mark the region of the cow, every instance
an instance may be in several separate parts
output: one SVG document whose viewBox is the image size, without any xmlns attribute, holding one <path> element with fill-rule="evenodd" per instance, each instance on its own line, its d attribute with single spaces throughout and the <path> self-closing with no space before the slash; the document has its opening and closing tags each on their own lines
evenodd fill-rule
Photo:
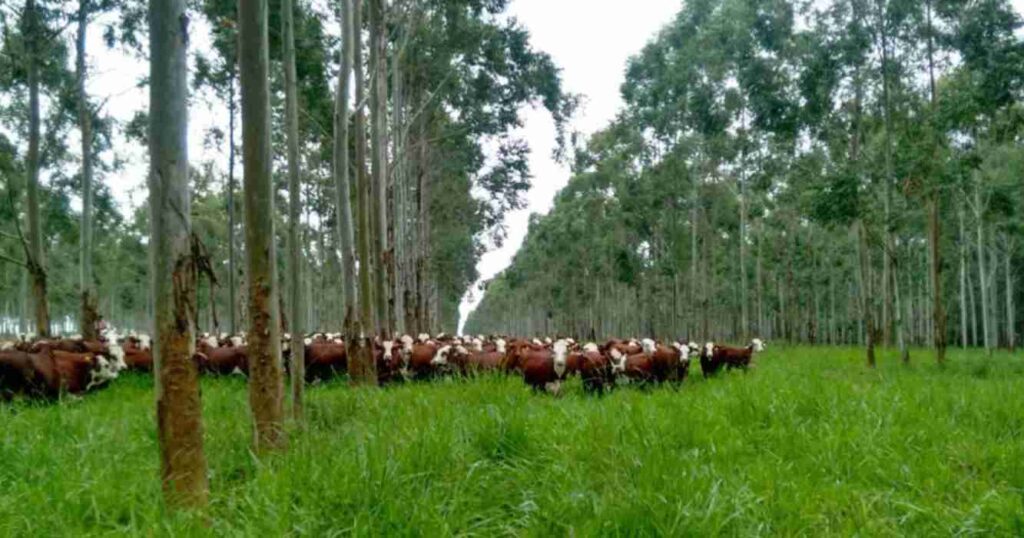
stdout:
<svg viewBox="0 0 1024 538">
<path fill-rule="evenodd" d="M 77 353 L 63 351 L 49 347 L 45 347 L 38 352 L 34 353 L 15 350 L 0 351 L 0 400 L 9 401 L 18 395 L 54 399 L 64 392 L 75 395 L 80 395 L 96 388 L 102 387 L 118 377 L 120 366 L 104 357 L 87 353 Z"/>
<path fill-rule="evenodd" d="M 578 354 L 578 371 L 586 392 L 602 394 L 607 386 L 608 388 L 612 380 L 611 363 L 606 355 L 601 352 L 596 344 L 588 343 L 583 346 L 583 351 Z"/>
<path fill-rule="evenodd" d="M 716 345 L 709 342 L 707 351 L 711 356 L 717 367 L 716 371 L 724 366 L 729 370 L 736 369 L 747 370 L 750 366 L 755 353 L 763 352 L 764 348 L 764 344 L 760 339 L 754 338 L 749 345 L 743 348 Z"/>
<path fill-rule="evenodd" d="M 338 343 L 333 340 L 307 343 L 305 349 L 305 378 L 307 382 L 326 381 L 337 375 L 347 372 L 348 360 L 346 345 L 342 342 Z"/>
<path fill-rule="evenodd" d="M 426 342 L 414 344 L 408 354 L 408 359 L 406 365 L 406 372 L 409 378 L 420 380 L 428 379 L 435 374 L 438 359 L 438 355 L 443 352 L 442 360 L 446 360 L 447 353 L 451 350 L 451 347 L 446 345 L 442 346 L 438 342 L 428 339 Z"/>
<path fill-rule="evenodd" d="M 550 349 L 543 347 L 538 348 L 530 347 L 522 348 L 520 358 L 525 383 L 537 392 L 543 390 L 556 395 L 560 394 L 561 383 L 565 378 L 567 367 L 567 355 L 568 345 L 565 340 L 560 340 L 552 345 Z"/>
</svg>

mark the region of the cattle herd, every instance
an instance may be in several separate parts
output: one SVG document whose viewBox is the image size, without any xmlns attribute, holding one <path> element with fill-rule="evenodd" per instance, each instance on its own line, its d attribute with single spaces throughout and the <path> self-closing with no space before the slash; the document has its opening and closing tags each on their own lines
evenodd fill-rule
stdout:
<svg viewBox="0 0 1024 538">
<path fill-rule="evenodd" d="M 756 338 L 743 348 L 707 344 L 612 339 L 602 344 L 592 343 L 580 344 L 570 338 L 521 339 L 496 336 L 460 337 L 422 334 L 415 338 L 408 335 L 389 341 L 376 340 L 372 346 L 379 383 L 388 384 L 450 376 L 470 376 L 494 372 L 520 376 L 534 391 L 558 394 L 564 381 L 577 375 L 588 393 L 601 393 L 620 384 L 680 384 L 687 378 L 692 358 L 698 359 L 705 378 L 725 369 L 748 369 L 755 353 L 763 350 L 763 343 Z M 8 401 L 17 396 L 53 399 L 64 393 L 79 395 L 108 385 L 125 370 L 152 372 L 153 362 L 150 337 L 131 333 L 123 337 L 108 329 L 98 341 L 87 341 L 80 338 L 38 339 L 22 336 L 18 340 L 0 342 L 0 401 Z M 245 335 L 202 335 L 198 338 L 193 359 L 201 373 L 209 375 L 247 375 L 249 369 Z M 304 337 L 306 381 L 322 381 L 347 373 L 348 355 L 345 343 L 340 334 L 318 333 Z M 282 347 L 286 369 L 289 362 L 292 337 L 285 333 Z"/>
</svg>

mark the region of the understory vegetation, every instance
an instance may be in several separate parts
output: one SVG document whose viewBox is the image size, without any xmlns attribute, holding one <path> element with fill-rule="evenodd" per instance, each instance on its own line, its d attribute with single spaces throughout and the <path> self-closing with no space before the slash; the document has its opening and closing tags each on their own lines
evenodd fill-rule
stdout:
<svg viewBox="0 0 1024 538">
<path fill-rule="evenodd" d="M 516 378 L 499 377 L 405 385 L 387 390 L 352 389 L 343 380 L 309 389 L 306 428 L 292 433 L 290 451 L 258 460 L 250 454 L 247 390 L 242 378 L 204 379 L 202 393 L 211 496 L 208 510 L 165 515 L 160 491 L 151 377 L 129 376 L 101 393 L 52 405 L 21 403 L 0 408 L 0 536 L 50 536 L 122 533 L 182 535 L 389 535 L 494 534 L 763 535 L 1019 535 L 1024 532 L 1024 361 L 1003 353 L 985 359 L 982 352 L 951 350 L 948 366 L 899 365 L 896 350 L 882 350 L 878 369 L 863 369 L 862 351 L 855 348 L 774 347 L 758 357 L 755 370 L 705 381 L 697 366 L 681 390 L 624 388 L 602 398 L 586 397 L 576 380 L 560 399 L 534 395 Z"/>
</svg>

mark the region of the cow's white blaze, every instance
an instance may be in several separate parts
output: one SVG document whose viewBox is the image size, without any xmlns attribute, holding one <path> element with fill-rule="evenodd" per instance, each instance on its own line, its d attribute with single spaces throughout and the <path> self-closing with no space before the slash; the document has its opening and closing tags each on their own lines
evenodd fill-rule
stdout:
<svg viewBox="0 0 1024 538">
<path fill-rule="evenodd" d="M 567 365 L 567 355 L 568 343 L 564 340 L 560 340 L 554 343 L 553 347 L 554 355 L 554 368 L 557 376 L 560 378 L 564 375 Z"/>
<path fill-rule="evenodd" d="M 382 346 L 384 353 L 384 359 L 390 362 L 392 355 L 392 351 L 394 346 L 394 342 L 390 340 L 383 342 Z"/>
<path fill-rule="evenodd" d="M 617 374 L 625 372 L 626 361 L 626 357 L 616 348 L 612 348 L 610 352 L 610 356 L 612 360 L 612 369 L 613 373 Z"/>
<path fill-rule="evenodd" d="M 446 365 L 448 362 L 448 355 L 451 350 L 451 346 L 445 345 L 438 350 L 434 357 L 431 361 L 431 364 L 437 366 Z"/>
<path fill-rule="evenodd" d="M 683 363 L 689 362 L 689 347 L 685 346 L 678 342 L 674 342 L 672 345 L 680 352 L 680 362 Z"/>
<path fill-rule="evenodd" d="M 234 336 L 230 338 L 230 340 L 232 347 L 239 347 L 243 346 L 244 342 L 242 337 L 238 336 Z"/>
<path fill-rule="evenodd" d="M 425 343 L 430 340 L 430 338 L 429 334 L 424 333 L 420 333 L 417 338 L 417 340 L 421 343 Z"/>
<path fill-rule="evenodd" d="M 644 353 L 649 354 L 653 354 L 656 349 L 656 343 L 651 338 L 647 338 L 642 341 L 642 346 Z"/>
<path fill-rule="evenodd" d="M 205 342 L 208 347 L 215 348 L 219 347 L 219 343 L 216 337 L 210 336 L 205 339 Z"/>
<path fill-rule="evenodd" d="M 127 369 L 127 365 L 125 361 L 125 353 L 122 347 L 115 341 L 110 342 L 108 345 L 108 351 L 113 360 L 112 367 L 119 371 Z"/>
<path fill-rule="evenodd" d="M 599 346 L 595 343 L 589 342 L 591 343 L 588 343 L 583 346 L 583 350 L 586 352 L 590 352 L 590 353 L 599 351 Z"/>
<path fill-rule="evenodd" d="M 90 390 L 94 387 L 100 386 L 118 377 L 118 371 L 117 367 L 113 365 L 102 356 L 95 357 L 96 365 L 90 372 L 90 381 L 87 385 L 86 390 Z"/>
<path fill-rule="evenodd" d="M 308 337 L 303 340 L 304 345 L 308 346 L 312 344 L 313 343 L 313 339 Z"/>
<path fill-rule="evenodd" d="M 544 345 L 539 339 L 535 338 L 532 341 L 534 345 L 540 346 Z"/>
<path fill-rule="evenodd" d="M 500 338 L 495 342 L 496 346 L 496 351 L 499 353 L 506 353 L 506 346 L 507 344 L 505 340 Z"/>
<path fill-rule="evenodd" d="M 149 349 L 151 346 L 151 337 L 147 334 L 142 334 L 138 336 L 139 344 L 140 349 Z"/>
<path fill-rule="evenodd" d="M 704 350 L 705 354 L 708 358 L 712 358 L 714 353 L 714 349 L 715 345 L 714 342 L 708 342 L 705 344 L 705 348 Z"/>
<path fill-rule="evenodd" d="M 753 350 L 756 352 L 760 352 L 764 351 L 764 346 L 763 341 L 757 338 L 754 338 L 752 341 Z"/>
</svg>

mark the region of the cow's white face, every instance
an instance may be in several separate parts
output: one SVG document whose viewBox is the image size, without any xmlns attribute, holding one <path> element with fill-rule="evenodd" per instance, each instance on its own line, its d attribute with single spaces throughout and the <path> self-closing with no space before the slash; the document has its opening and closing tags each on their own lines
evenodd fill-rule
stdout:
<svg viewBox="0 0 1024 538">
<path fill-rule="evenodd" d="M 234 336 L 230 338 L 230 340 L 232 347 L 241 347 L 244 343 L 243 338 L 239 336 Z"/>
<path fill-rule="evenodd" d="M 649 354 L 653 354 L 656 349 L 656 344 L 653 339 L 647 338 L 642 341 L 642 346 L 644 353 Z"/>
<path fill-rule="evenodd" d="M 90 380 L 86 388 L 87 391 L 95 387 L 101 386 L 118 377 L 118 368 L 105 358 L 101 356 L 97 356 L 95 365 L 90 371 Z"/>
<path fill-rule="evenodd" d="M 672 344 L 680 353 L 680 363 L 688 363 L 689 361 L 690 350 L 688 346 L 685 346 L 680 343 L 676 342 Z"/>
<path fill-rule="evenodd" d="M 612 360 L 612 370 L 613 374 L 620 374 L 625 372 L 626 361 L 626 357 L 616 348 L 612 348 L 609 354 Z"/>
<path fill-rule="evenodd" d="M 140 349 L 150 349 L 151 345 L 151 338 L 148 334 L 143 334 L 138 337 Z"/>
<path fill-rule="evenodd" d="M 547 345 L 552 345 L 552 341 L 550 337 L 545 337 L 544 342 Z"/>
<path fill-rule="evenodd" d="M 219 334 L 219 339 L 224 340 L 226 340 L 231 336 L 227 333 L 223 332 Z"/>
<path fill-rule="evenodd" d="M 532 343 L 538 346 L 542 346 L 543 344 L 539 339 L 535 338 L 532 341 Z"/>
<path fill-rule="evenodd" d="M 417 340 L 421 343 L 427 343 L 430 339 L 430 338 L 429 334 L 423 333 L 422 333 L 418 335 Z"/>
<path fill-rule="evenodd" d="M 313 339 L 308 337 L 303 340 L 304 345 L 307 346 L 311 345 L 313 343 Z"/>
<path fill-rule="evenodd" d="M 760 339 L 756 338 L 752 340 L 753 351 L 757 352 L 761 352 L 764 351 L 765 347 L 763 343 Z"/>
<path fill-rule="evenodd" d="M 506 346 L 507 344 L 505 340 L 500 338 L 495 342 L 496 346 L 496 351 L 500 353 L 506 353 Z"/>
<path fill-rule="evenodd" d="M 394 346 L 394 342 L 389 340 L 390 341 L 385 341 L 382 345 L 384 353 L 384 360 L 390 362 L 392 357 L 392 351 Z"/>
<path fill-rule="evenodd" d="M 715 342 L 707 342 L 704 349 L 705 355 L 709 358 L 713 357 L 715 344 L 713 343 Z"/>
<path fill-rule="evenodd" d="M 568 343 L 564 340 L 560 340 L 553 345 L 554 359 L 553 359 L 556 375 L 560 378 L 564 375 L 567 365 L 567 357 Z"/>
<path fill-rule="evenodd" d="M 597 344 L 592 342 L 584 345 L 583 348 L 584 352 L 592 353 L 594 352 L 598 352 L 599 348 Z"/>
<path fill-rule="evenodd" d="M 219 343 L 216 337 L 210 336 L 208 336 L 205 340 L 205 342 L 208 347 L 215 348 L 219 347 Z"/>
<path fill-rule="evenodd" d="M 448 364 L 448 356 L 451 350 L 451 346 L 445 345 L 437 351 L 434 358 L 431 360 L 431 364 L 435 366 L 442 366 Z"/>
<path fill-rule="evenodd" d="M 117 370 L 115 371 L 121 371 L 127 369 L 127 366 L 125 360 L 125 353 L 122 347 L 115 341 L 111 341 L 108 345 L 108 351 L 113 360 L 111 366 Z"/>
<path fill-rule="evenodd" d="M 701 348 L 700 345 L 695 342 L 692 341 L 687 344 L 687 346 L 691 354 L 699 354 Z"/>
<path fill-rule="evenodd" d="M 482 340 L 478 339 L 474 339 L 472 342 L 472 346 L 474 350 L 478 352 L 482 352 L 483 350 L 483 344 Z"/>
</svg>

